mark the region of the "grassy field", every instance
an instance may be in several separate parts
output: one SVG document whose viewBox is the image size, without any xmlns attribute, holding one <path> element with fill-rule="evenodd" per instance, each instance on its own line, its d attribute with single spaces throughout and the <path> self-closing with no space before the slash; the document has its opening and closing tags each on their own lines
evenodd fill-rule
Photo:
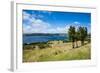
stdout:
<svg viewBox="0 0 100 73">
<path fill-rule="evenodd" d="M 24 49 L 23 52 L 23 62 L 35 62 L 50 61 L 56 61 L 71 60 L 80 60 L 91 59 L 91 47 L 90 43 L 85 44 L 84 46 L 80 46 L 77 48 L 72 48 L 71 43 L 72 42 L 65 43 L 67 42 L 64 43 L 60 41 L 60 42 L 55 41 L 52 41 L 48 43 L 53 43 L 49 45 L 51 46 L 49 48 L 47 45 L 47 47 L 43 49 L 39 49 L 38 47 L 34 47 L 37 49 Z M 80 45 L 80 42 L 78 42 L 78 45 Z"/>
</svg>

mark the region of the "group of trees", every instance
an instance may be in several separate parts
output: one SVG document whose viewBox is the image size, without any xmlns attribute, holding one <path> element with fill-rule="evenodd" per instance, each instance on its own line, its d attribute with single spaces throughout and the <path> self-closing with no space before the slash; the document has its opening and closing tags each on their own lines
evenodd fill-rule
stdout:
<svg viewBox="0 0 100 73">
<path fill-rule="evenodd" d="M 86 27 L 78 27 L 76 30 L 75 26 L 70 26 L 69 30 L 68 31 L 69 39 L 72 43 L 72 48 L 75 48 L 75 44 L 76 42 L 76 47 L 78 47 L 78 41 L 81 41 L 81 46 L 84 45 L 84 42 L 88 36 L 88 31 Z"/>
</svg>

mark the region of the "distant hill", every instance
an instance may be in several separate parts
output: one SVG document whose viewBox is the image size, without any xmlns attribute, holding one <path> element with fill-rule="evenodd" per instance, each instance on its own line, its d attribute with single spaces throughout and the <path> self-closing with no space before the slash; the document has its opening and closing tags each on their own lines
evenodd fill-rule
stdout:
<svg viewBox="0 0 100 73">
<path fill-rule="evenodd" d="M 22 35 L 29 36 L 49 36 L 58 35 L 62 35 L 63 36 L 68 34 L 65 33 L 33 33 L 29 34 L 24 34 Z"/>
</svg>

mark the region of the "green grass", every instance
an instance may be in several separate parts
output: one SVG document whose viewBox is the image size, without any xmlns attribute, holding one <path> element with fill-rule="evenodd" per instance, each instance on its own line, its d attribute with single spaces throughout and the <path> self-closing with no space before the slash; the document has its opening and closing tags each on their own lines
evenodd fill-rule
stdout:
<svg viewBox="0 0 100 73">
<path fill-rule="evenodd" d="M 91 48 L 90 50 L 91 46 L 89 43 L 85 45 L 78 48 L 76 48 L 72 49 L 71 44 L 72 43 L 60 43 L 58 44 L 53 44 L 53 47 L 47 47 L 44 49 L 33 49 L 35 50 L 31 49 L 31 50 L 26 49 L 26 51 L 24 48 L 23 53 L 23 62 L 35 62 L 50 61 L 55 61 L 70 60 L 82 60 L 91 59 Z"/>
</svg>

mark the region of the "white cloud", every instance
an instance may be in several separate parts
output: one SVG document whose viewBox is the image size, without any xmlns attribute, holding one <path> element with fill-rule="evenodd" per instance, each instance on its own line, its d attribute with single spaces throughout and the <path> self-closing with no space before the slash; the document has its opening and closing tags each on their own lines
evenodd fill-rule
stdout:
<svg viewBox="0 0 100 73">
<path fill-rule="evenodd" d="M 77 21 L 74 22 L 69 24 L 68 23 L 68 28 L 71 26 L 75 26 L 76 29 L 79 29 L 77 28 L 83 25 L 79 22 Z"/>
<path fill-rule="evenodd" d="M 75 21 L 74 24 L 81 24 L 77 21 Z"/>
<path fill-rule="evenodd" d="M 26 21 L 27 21 L 27 23 L 31 24 L 34 20 L 35 22 L 35 17 L 34 16 L 27 13 L 28 12 L 23 11 L 23 20 Z"/>
<path fill-rule="evenodd" d="M 64 27 L 55 27 L 51 26 L 51 24 L 46 22 L 41 19 L 38 18 L 37 20 L 34 16 L 32 16 L 29 14 L 25 12 L 23 12 L 23 20 L 25 20 L 29 22 L 29 24 L 25 23 L 23 23 L 23 32 L 26 33 L 66 33 L 69 27 L 69 25 L 67 25 Z"/>
<path fill-rule="evenodd" d="M 32 24 L 28 26 L 25 26 L 24 31 L 26 33 L 67 33 L 69 27 L 68 26 L 64 27 L 58 27 L 52 28 L 54 27 L 49 25 L 51 24 L 46 23 L 41 20 L 35 20 L 37 21 Z"/>
<path fill-rule="evenodd" d="M 30 18 L 30 14 L 28 14 L 28 13 L 23 11 L 23 19 L 26 20 Z"/>
<path fill-rule="evenodd" d="M 24 33 L 41 33 L 46 32 L 46 29 L 47 31 L 50 26 L 49 24 L 39 19 L 37 19 L 33 22 L 31 23 L 33 24 L 27 25 L 24 27 Z"/>
<path fill-rule="evenodd" d="M 26 12 L 23 12 L 23 20 L 27 22 L 23 23 L 23 32 L 26 33 L 38 33 L 42 32 L 48 28 L 50 26 L 49 23 L 47 23 L 40 19 L 36 19 L 34 16 L 36 15 L 33 16 L 32 14 L 32 16 Z"/>
<path fill-rule="evenodd" d="M 49 33 L 67 33 L 68 29 L 69 29 L 69 25 L 64 26 L 66 27 L 58 27 L 52 28 L 54 27 L 47 29 L 48 34 Z"/>
</svg>

